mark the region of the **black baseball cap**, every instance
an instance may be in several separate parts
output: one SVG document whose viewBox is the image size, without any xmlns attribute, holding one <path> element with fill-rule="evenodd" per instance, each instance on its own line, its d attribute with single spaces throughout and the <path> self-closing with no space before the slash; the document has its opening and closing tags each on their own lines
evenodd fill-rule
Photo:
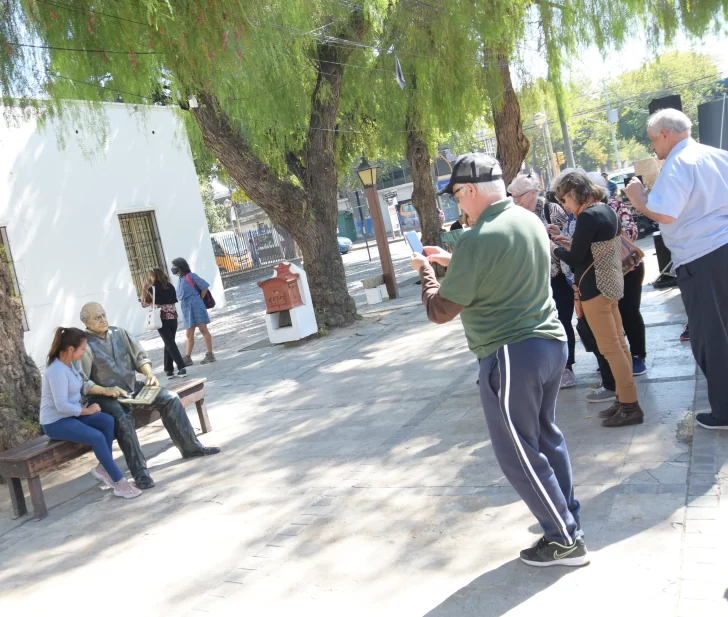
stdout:
<svg viewBox="0 0 728 617">
<path fill-rule="evenodd" d="M 481 153 L 468 153 L 459 157 L 453 165 L 450 180 L 444 189 L 437 194 L 453 194 L 453 185 L 458 184 L 488 182 L 500 179 L 503 177 L 500 164 L 494 157 Z"/>
</svg>

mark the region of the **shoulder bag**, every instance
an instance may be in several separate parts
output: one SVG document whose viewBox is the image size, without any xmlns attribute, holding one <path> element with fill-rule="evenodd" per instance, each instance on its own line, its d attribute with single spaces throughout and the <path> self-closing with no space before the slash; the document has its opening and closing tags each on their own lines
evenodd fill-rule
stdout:
<svg viewBox="0 0 728 617">
<path fill-rule="evenodd" d="M 206 308 L 210 309 L 215 307 L 216 303 L 213 297 L 209 288 L 208 287 L 206 295 L 202 298 L 203 302 Z M 186 277 L 187 282 L 201 295 L 201 291 L 193 281 L 188 273 Z"/>
<path fill-rule="evenodd" d="M 619 234 L 619 214 L 614 213 L 617 215 L 617 233 L 620 240 L 620 256 L 623 276 L 630 272 L 643 260 L 644 256 L 643 251 L 622 234 Z M 580 298 L 580 284 L 587 272 L 595 265 L 594 260 L 584 272 L 578 283 L 574 286 L 575 292 L 575 297 L 574 301 L 577 318 L 583 316 L 583 311 Z"/>
<path fill-rule="evenodd" d="M 152 303 L 149 308 L 146 318 L 145 325 L 145 330 L 160 330 L 163 326 L 161 316 L 161 308 L 155 306 L 156 302 L 156 287 L 152 285 Z"/>
</svg>

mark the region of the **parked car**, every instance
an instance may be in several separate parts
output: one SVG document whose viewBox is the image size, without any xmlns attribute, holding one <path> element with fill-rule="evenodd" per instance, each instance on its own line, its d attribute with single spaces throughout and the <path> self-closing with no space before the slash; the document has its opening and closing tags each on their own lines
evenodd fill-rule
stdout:
<svg viewBox="0 0 728 617">
<path fill-rule="evenodd" d="M 248 248 L 243 238 L 231 231 L 211 233 L 211 240 L 216 262 L 221 274 L 243 270 L 251 269 L 253 264 Z"/>
<path fill-rule="evenodd" d="M 348 253 L 351 249 L 353 242 L 347 237 L 341 237 L 337 237 L 340 252 L 342 255 Z"/>
<path fill-rule="evenodd" d="M 608 175 L 609 180 L 617 185 L 619 189 L 623 189 L 625 186 L 625 182 L 635 175 L 635 171 L 634 167 L 625 168 L 611 172 Z"/>
</svg>

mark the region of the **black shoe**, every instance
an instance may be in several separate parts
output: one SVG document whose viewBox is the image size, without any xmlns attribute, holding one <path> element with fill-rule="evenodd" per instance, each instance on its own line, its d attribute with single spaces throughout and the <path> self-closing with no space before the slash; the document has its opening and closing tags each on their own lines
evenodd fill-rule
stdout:
<svg viewBox="0 0 728 617">
<path fill-rule="evenodd" d="M 167 378 L 171 379 L 175 377 L 175 375 L 174 371 L 168 372 L 165 371 Z"/>
<path fill-rule="evenodd" d="M 187 374 L 186 368 L 181 368 L 183 369 L 179 369 L 177 373 L 178 376 L 186 376 Z"/>
<path fill-rule="evenodd" d="M 577 537 L 571 545 L 567 546 L 554 541 L 548 541 L 544 535 L 534 547 L 521 551 L 520 555 L 520 559 L 528 565 L 539 567 L 558 566 L 566 566 L 575 567 L 587 565 L 590 560 L 584 541 L 581 537 Z"/>
<path fill-rule="evenodd" d="M 137 487 L 142 490 L 150 489 L 156 485 L 152 478 L 148 475 L 142 475 L 135 479 L 135 483 Z"/>
<path fill-rule="evenodd" d="M 189 453 L 183 453 L 183 458 L 187 459 L 197 457 L 213 455 L 221 452 L 221 448 L 217 447 L 202 447 L 202 449 Z"/>
<path fill-rule="evenodd" d="M 700 413 L 696 415 L 696 423 L 702 427 L 706 429 L 713 430 L 728 430 L 728 423 L 717 419 L 712 413 Z"/>
</svg>

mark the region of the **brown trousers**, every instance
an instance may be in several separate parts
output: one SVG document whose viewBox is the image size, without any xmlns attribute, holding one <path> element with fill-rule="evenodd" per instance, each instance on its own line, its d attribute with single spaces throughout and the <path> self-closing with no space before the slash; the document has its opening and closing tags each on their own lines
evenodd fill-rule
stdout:
<svg viewBox="0 0 728 617">
<path fill-rule="evenodd" d="M 625 339 L 622 322 L 618 307 L 618 302 L 600 295 L 588 301 L 581 301 L 584 314 L 596 340 L 600 352 L 607 360 L 614 376 L 617 395 L 620 402 L 625 404 L 637 402 L 638 398 L 637 389 L 634 381 L 632 357 Z"/>
</svg>

